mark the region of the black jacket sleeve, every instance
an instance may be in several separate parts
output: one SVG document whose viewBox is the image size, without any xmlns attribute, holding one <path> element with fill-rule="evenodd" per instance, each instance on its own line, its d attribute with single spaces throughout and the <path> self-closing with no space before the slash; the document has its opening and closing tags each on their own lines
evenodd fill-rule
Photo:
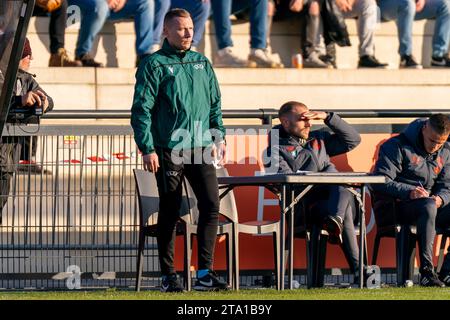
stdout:
<svg viewBox="0 0 450 320">
<path fill-rule="evenodd" d="M 323 132 L 323 137 L 326 149 L 329 156 L 331 157 L 345 153 L 353 149 L 360 144 L 361 138 L 360 134 L 350 125 L 342 119 L 335 113 L 331 112 L 330 114 L 324 122 L 333 132 L 332 134 Z"/>
<path fill-rule="evenodd" d="M 48 102 L 48 106 L 46 110 L 43 111 L 46 112 L 47 112 L 52 110 L 54 106 L 54 103 L 52 98 L 43 90 L 35 79 L 30 75 L 29 84 L 27 92 L 34 91 L 38 91 L 38 90 L 42 92 L 46 95 Z"/>
</svg>

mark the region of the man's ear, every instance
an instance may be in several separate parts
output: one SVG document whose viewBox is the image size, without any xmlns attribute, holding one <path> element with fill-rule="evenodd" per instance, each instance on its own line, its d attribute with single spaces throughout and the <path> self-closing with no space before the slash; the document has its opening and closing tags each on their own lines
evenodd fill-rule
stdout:
<svg viewBox="0 0 450 320">
<path fill-rule="evenodd" d="M 280 120 L 280 122 L 283 127 L 284 128 L 290 127 L 289 126 L 289 119 L 286 118 L 288 117 L 281 117 Z"/>
</svg>

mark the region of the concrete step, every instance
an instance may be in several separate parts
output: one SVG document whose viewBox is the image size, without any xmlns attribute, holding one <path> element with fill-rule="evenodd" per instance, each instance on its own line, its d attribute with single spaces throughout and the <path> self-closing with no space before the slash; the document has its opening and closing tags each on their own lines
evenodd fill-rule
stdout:
<svg viewBox="0 0 450 320">
<path fill-rule="evenodd" d="M 93 53 L 96 59 L 109 67 L 133 68 L 135 64 L 134 44 L 135 38 L 133 22 L 128 21 L 113 23 L 107 22 L 96 41 L 94 45 Z M 272 29 L 270 40 L 274 53 L 278 53 L 286 67 L 290 67 L 292 54 L 298 53 L 300 49 L 299 33 L 300 27 L 298 21 L 293 20 L 275 22 Z M 397 68 L 399 63 L 397 32 L 395 22 L 382 22 L 376 31 L 376 55 L 381 61 L 389 63 L 390 68 Z M 38 67 L 44 67 L 48 65 L 49 51 L 48 53 L 49 43 L 48 30 L 49 18 L 43 17 L 33 17 L 29 25 L 28 35 L 32 44 L 35 59 L 33 63 Z M 427 67 L 431 56 L 431 40 L 435 21 L 416 21 L 413 28 L 413 55 Z M 354 19 L 348 19 L 347 23 L 353 47 L 338 48 L 337 52 L 338 68 L 356 68 L 358 60 L 358 39 L 356 29 L 356 23 Z M 249 50 L 249 23 L 235 23 L 232 28 L 234 45 L 237 53 L 243 57 L 247 57 Z M 208 22 L 204 39 L 198 49 L 212 60 L 217 50 L 213 23 Z M 75 23 L 66 29 L 66 48 L 73 56 L 78 35 L 79 23 Z"/>
<path fill-rule="evenodd" d="M 217 68 L 216 72 L 221 88 L 224 109 L 240 109 L 277 108 L 287 100 L 296 100 L 301 101 L 314 108 L 331 109 L 444 109 L 449 107 L 450 95 L 450 71 L 437 69 L 413 70 L 333 70 L 295 69 L 237 69 Z M 33 68 L 32 72 L 37 74 L 36 78 L 41 85 L 55 100 L 55 109 L 91 109 L 95 110 L 118 109 L 129 109 L 132 102 L 135 79 L 135 68 Z"/>
</svg>

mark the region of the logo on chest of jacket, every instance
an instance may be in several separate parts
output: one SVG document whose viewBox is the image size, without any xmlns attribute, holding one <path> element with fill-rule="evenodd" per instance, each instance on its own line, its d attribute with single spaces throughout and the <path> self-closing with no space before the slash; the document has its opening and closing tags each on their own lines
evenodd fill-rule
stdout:
<svg viewBox="0 0 450 320">
<path fill-rule="evenodd" d="M 203 70 L 204 69 L 204 65 L 202 64 L 194 64 L 194 66 L 193 66 L 195 70 L 200 70 L 198 69 Z"/>
<path fill-rule="evenodd" d="M 437 164 L 438 165 L 434 168 L 434 172 L 437 176 L 440 173 L 444 165 L 444 163 L 442 157 L 439 156 L 436 160 Z"/>
<path fill-rule="evenodd" d="M 168 66 L 168 69 L 172 75 L 174 74 L 174 70 L 173 66 Z"/>
<path fill-rule="evenodd" d="M 410 164 L 416 165 L 416 166 L 420 164 L 421 160 L 418 156 L 414 155 L 413 157 L 412 155 L 410 162 L 412 163 Z"/>
<path fill-rule="evenodd" d="M 286 151 L 290 153 L 293 157 L 297 157 L 298 153 L 298 151 L 297 151 L 295 146 L 287 146 L 286 149 Z"/>
</svg>

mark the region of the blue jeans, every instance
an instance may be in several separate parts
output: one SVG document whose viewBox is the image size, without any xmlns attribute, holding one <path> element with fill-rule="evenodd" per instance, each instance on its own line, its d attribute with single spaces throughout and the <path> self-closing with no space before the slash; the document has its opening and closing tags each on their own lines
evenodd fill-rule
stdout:
<svg viewBox="0 0 450 320">
<path fill-rule="evenodd" d="M 210 1 L 204 2 L 200 0 L 172 0 L 172 7 L 176 7 L 183 8 L 190 12 L 193 19 L 194 27 L 194 34 L 193 39 L 192 46 L 197 47 L 201 41 L 205 30 L 205 26 L 206 22 L 210 15 L 211 11 L 211 6 Z"/>
<path fill-rule="evenodd" d="M 160 44 L 161 42 L 161 38 L 163 31 L 163 26 L 164 18 L 166 14 L 169 10 L 171 5 L 171 1 L 169 0 L 154 0 L 155 2 L 155 13 L 154 20 L 153 37 L 152 44 Z"/>
<path fill-rule="evenodd" d="M 133 18 L 135 27 L 136 39 L 136 54 L 141 55 L 148 53 L 152 43 L 153 33 L 154 7 L 154 0 L 128 0 L 123 8 L 118 12 L 114 12 L 110 10 L 105 0 L 69 0 L 69 4 L 79 6 L 81 10 L 81 23 L 76 48 L 76 56 L 78 57 L 90 52 L 95 38 L 102 28 L 106 20 L 116 20 L 128 18 Z"/>
<path fill-rule="evenodd" d="M 446 54 L 448 50 L 450 39 L 450 0 L 426 0 L 424 9 L 416 14 L 415 9 L 415 0 L 378 0 L 378 4 L 381 12 L 381 18 L 384 20 L 396 20 L 398 30 L 399 44 L 399 55 L 411 55 L 412 51 L 412 29 L 414 20 L 431 19 L 436 19 L 434 32 L 432 42 L 432 46 L 433 56 L 442 56 Z"/>
<path fill-rule="evenodd" d="M 211 0 L 214 22 L 218 47 L 220 49 L 234 45 L 231 38 L 231 22 L 229 18 L 231 14 L 246 8 L 251 7 L 250 20 L 250 24 L 251 48 L 258 49 L 256 48 L 265 49 L 266 47 L 266 28 L 268 8 L 268 0 Z"/>
</svg>

